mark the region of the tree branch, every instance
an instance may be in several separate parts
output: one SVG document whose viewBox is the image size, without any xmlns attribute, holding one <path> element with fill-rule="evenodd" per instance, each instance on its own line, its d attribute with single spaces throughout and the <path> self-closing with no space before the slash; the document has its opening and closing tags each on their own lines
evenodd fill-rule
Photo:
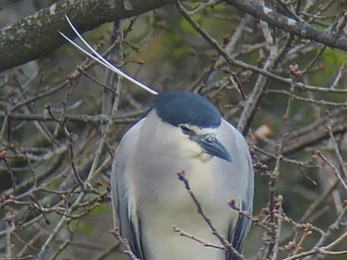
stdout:
<svg viewBox="0 0 347 260">
<path fill-rule="evenodd" d="M 16 22 L 0 31 L 0 72 L 20 65 L 32 60 L 42 57 L 55 50 L 65 43 L 65 40 L 59 35 L 58 30 L 71 37 L 75 37 L 65 20 L 64 16 L 66 13 L 79 30 L 83 32 L 93 29 L 105 23 L 126 18 L 144 13 L 148 11 L 162 7 L 174 1 L 170 0 L 105 0 L 101 1 L 97 0 L 61 0 L 48 8 L 41 10 L 34 14 Z"/>
<path fill-rule="evenodd" d="M 255 1 L 243 0 L 226 0 L 227 3 L 242 11 L 251 15 L 257 18 L 265 21 L 274 26 L 299 37 L 304 38 L 310 39 L 315 41 L 326 45 L 332 48 L 335 48 L 347 51 L 347 37 L 325 31 L 320 30 L 316 29 L 312 26 L 293 20 L 275 12 L 271 9 L 260 5 Z"/>
</svg>

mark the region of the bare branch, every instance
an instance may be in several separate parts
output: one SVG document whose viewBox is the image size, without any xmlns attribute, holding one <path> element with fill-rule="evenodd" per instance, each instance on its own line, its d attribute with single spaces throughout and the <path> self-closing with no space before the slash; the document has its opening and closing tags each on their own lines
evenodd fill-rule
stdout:
<svg viewBox="0 0 347 260">
<path fill-rule="evenodd" d="M 247 13 L 255 17 L 265 21 L 272 25 L 302 38 L 307 38 L 326 45 L 333 48 L 337 48 L 343 50 L 347 50 L 347 39 L 345 36 L 339 35 L 332 33 L 328 33 L 324 31 L 321 31 L 306 23 L 299 22 L 287 17 L 277 13 L 273 10 L 267 7 L 262 6 L 257 3 L 258 2 L 246 0 L 226 0 L 227 3 L 242 11 Z"/>
</svg>

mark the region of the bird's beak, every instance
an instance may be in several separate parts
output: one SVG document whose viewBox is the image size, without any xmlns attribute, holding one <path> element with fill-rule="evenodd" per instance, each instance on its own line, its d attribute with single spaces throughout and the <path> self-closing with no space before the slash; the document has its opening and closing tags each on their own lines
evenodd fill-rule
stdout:
<svg viewBox="0 0 347 260">
<path fill-rule="evenodd" d="M 233 161 L 230 154 L 223 145 L 216 137 L 215 134 L 207 134 L 203 135 L 191 135 L 190 139 L 198 143 L 202 148 L 204 152 L 212 156 L 214 156 L 225 160 L 229 162 L 233 162 Z"/>
</svg>

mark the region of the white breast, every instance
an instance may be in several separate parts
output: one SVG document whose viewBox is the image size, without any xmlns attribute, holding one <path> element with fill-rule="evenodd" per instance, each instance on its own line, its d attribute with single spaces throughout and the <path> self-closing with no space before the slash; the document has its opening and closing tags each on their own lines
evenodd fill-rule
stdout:
<svg viewBox="0 0 347 260">
<path fill-rule="evenodd" d="M 177 233 L 173 232 L 173 227 L 176 226 L 188 233 L 209 243 L 216 244 L 220 244 L 219 240 L 213 235 L 210 228 L 197 211 L 197 207 L 185 187 L 185 184 L 179 180 L 176 172 L 181 168 L 173 169 L 168 167 L 167 172 L 163 172 L 159 175 L 142 175 L 142 178 L 138 178 L 139 182 L 132 182 L 138 185 L 143 185 L 142 188 L 134 187 L 137 192 L 137 209 L 141 209 L 138 213 L 141 220 L 141 239 L 144 247 L 145 255 L 151 260 L 217 260 L 221 260 L 225 258 L 225 252 L 211 248 L 207 248 L 200 244 L 188 238 L 182 237 Z M 217 231 L 226 238 L 230 222 L 238 217 L 237 213 L 229 208 L 227 204 L 229 197 L 223 197 L 223 193 L 219 190 L 223 187 L 218 187 L 216 173 L 211 171 L 210 164 L 196 160 L 189 167 L 185 168 L 187 178 L 192 190 L 199 201 L 207 217 L 211 220 Z M 151 189 L 142 189 L 150 185 Z M 146 170 L 139 165 L 138 169 Z"/>
<path fill-rule="evenodd" d="M 230 208 L 227 203 L 231 199 L 240 200 L 239 194 L 234 191 L 233 185 L 240 187 L 244 180 L 238 177 L 239 173 L 233 171 L 233 164 L 214 157 L 209 162 L 204 162 L 198 159 L 188 159 L 174 149 L 161 149 L 159 145 L 148 145 L 148 139 L 153 138 L 150 142 L 155 142 L 156 134 L 152 132 L 155 126 L 147 127 L 144 123 L 140 129 L 141 137 L 137 145 L 135 154 L 128 165 L 126 175 L 128 179 L 129 190 L 140 221 L 140 235 L 145 256 L 149 260 L 225 260 L 225 251 L 205 247 L 201 244 L 174 232 L 172 227 L 177 226 L 186 232 L 208 243 L 220 244 L 219 240 L 213 235 L 209 226 L 197 212 L 197 207 L 185 187 L 184 183 L 180 181 L 177 175 L 178 171 L 184 170 L 192 190 L 200 203 L 206 215 L 211 221 L 217 230 L 223 237 L 227 238 L 231 222 L 235 224 L 239 214 Z M 153 120 L 157 125 L 161 120 Z M 161 138 L 161 145 L 165 139 Z M 169 145 L 175 145 L 171 141 Z"/>
</svg>

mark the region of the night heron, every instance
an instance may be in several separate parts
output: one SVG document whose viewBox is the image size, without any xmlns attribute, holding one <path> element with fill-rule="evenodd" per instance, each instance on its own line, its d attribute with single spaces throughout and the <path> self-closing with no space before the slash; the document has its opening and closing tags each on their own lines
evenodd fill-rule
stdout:
<svg viewBox="0 0 347 260">
<path fill-rule="evenodd" d="M 176 174 L 183 171 L 186 179 L 204 211 L 219 234 L 226 238 L 235 249 L 241 253 L 251 223 L 250 219 L 228 206 L 227 202 L 232 199 L 237 207 L 244 211 L 252 212 L 254 184 L 254 174 L 248 146 L 243 136 L 230 124 L 225 120 L 211 102 L 199 95 L 188 92 L 164 92 L 156 96 L 153 106 L 144 117 L 125 134 L 117 148 L 111 174 L 111 193 L 115 224 L 119 226 L 121 236 L 127 239 L 132 250 L 137 257 L 144 260 L 234 260 L 238 257 L 230 252 L 206 247 L 192 239 L 181 237 L 179 233 L 173 231 L 173 226 L 207 243 L 220 245 L 220 242 L 204 219 L 197 212 L 197 206 Z M 111 70 L 135 83 L 153 94 L 157 93 L 115 68 L 87 44 L 68 20 L 75 32 L 94 54 L 93 56 L 80 48 L 64 35 L 63 36 L 81 50 Z"/>
</svg>

